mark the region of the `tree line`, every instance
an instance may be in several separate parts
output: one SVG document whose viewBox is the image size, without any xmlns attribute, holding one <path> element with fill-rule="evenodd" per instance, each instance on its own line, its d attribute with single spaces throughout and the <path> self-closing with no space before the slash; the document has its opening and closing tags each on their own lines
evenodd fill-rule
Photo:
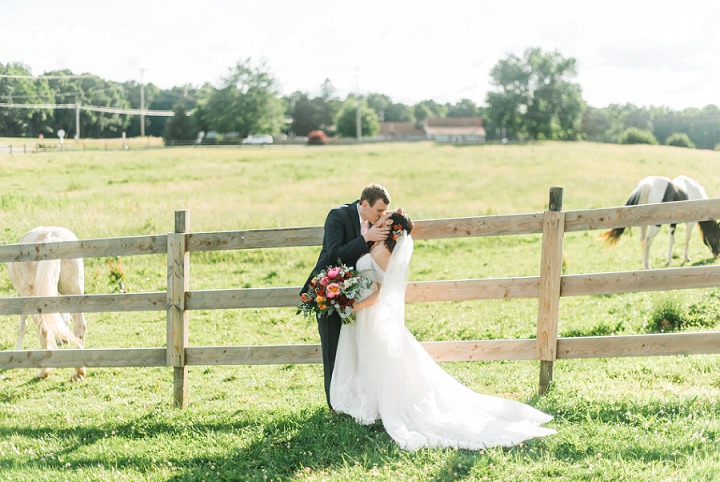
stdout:
<svg viewBox="0 0 720 482">
<path fill-rule="evenodd" d="M 73 109 L 51 108 L 59 104 L 75 104 L 117 108 L 174 111 L 173 117 L 145 117 L 144 134 L 169 140 L 196 141 L 201 131 L 207 139 L 233 139 L 255 134 L 307 136 L 314 131 L 321 131 L 330 136 L 355 137 L 358 112 L 361 119 L 361 134 L 366 137 L 376 135 L 382 122 L 408 122 L 420 129 L 428 117 L 483 117 L 488 140 L 587 140 L 603 142 L 659 143 L 711 149 L 720 147 L 720 108 L 712 104 L 701 108 L 690 107 L 679 111 L 664 107 L 612 104 L 605 107 L 592 107 L 583 100 L 581 87 L 575 80 L 577 73 L 576 59 L 563 57 L 559 52 L 545 52 L 538 48 L 529 48 L 520 56 L 512 54 L 498 62 L 490 72 L 492 88 L 480 106 L 470 99 L 461 99 L 454 103 L 439 103 L 429 99 L 411 105 L 400 103 L 381 93 L 339 97 L 329 78 L 319 87 L 317 95 L 299 91 L 284 96 L 279 93 L 278 82 L 266 63 L 254 63 L 251 58 L 239 61 L 217 85 L 207 83 L 199 87 L 184 85 L 165 90 L 151 84 L 141 85 L 134 81 L 119 83 L 88 74 L 77 76 L 68 70 L 51 71 L 33 79 L 28 67 L 20 63 L 0 64 L 0 94 L 0 136 L 31 137 L 54 134 L 62 128 L 70 138 L 74 136 L 78 119 L 83 137 L 111 138 L 122 136 L 135 137 L 141 135 L 140 116 L 121 113 L 81 111 L 77 117 Z M 9 104 L 40 105 L 26 108 L 2 107 Z"/>
</svg>

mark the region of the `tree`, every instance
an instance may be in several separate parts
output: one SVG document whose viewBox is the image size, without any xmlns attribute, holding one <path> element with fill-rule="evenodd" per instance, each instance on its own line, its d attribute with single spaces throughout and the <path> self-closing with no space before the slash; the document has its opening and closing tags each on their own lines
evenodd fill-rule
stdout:
<svg viewBox="0 0 720 482">
<path fill-rule="evenodd" d="M 387 95 L 375 93 L 369 93 L 366 98 L 367 105 L 374 110 L 375 110 L 377 115 L 380 122 L 383 122 L 387 120 L 385 114 L 385 113 L 388 108 L 392 103 L 392 100 Z"/>
<path fill-rule="evenodd" d="M 414 106 L 413 113 L 415 120 L 415 128 L 421 129 L 425 121 L 428 117 L 441 118 L 445 117 L 447 113 L 447 107 L 432 100 L 424 100 Z"/>
<path fill-rule="evenodd" d="M 48 80 L 49 86 L 55 94 L 55 102 L 58 104 L 82 104 L 82 100 L 85 96 L 78 78 L 73 78 L 73 71 L 66 69 L 47 72 L 46 75 L 57 76 Z M 76 111 L 73 109 L 55 109 L 52 116 L 50 129 L 52 133 L 59 129 L 63 129 L 67 132 L 67 137 L 76 137 L 77 133 L 77 124 Z M 79 116 L 81 123 L 80 135 L 86 134 L 82 128 L 82 122 L 85 117 L 85 111 L 80 111 Z"/>
<path fill-rule="evenodd" d="M 128 109 L 130 105 L 120 84 L 93 76 L 79 79 L 80 93 L 79 101 L 81 105 L 90 105 L 100 107 Z M 130 115 L 108 112 L 80 111 L 80 136 L 97 138 L 110 137 L 120 137 L 122 132 L 126 131 Z M 64 129 L 69 132 L 74 131 L 74 121 L 69 129 Z"/>
<path fill-rule="evenodd" d="M 426 119 L 433 116 L 431 111 L 429 107 L 423 103 L 419 103 L 413 107 L 413 115 L 415 119 L 414 127 L 421 130 L 423 126 Z"/>
<path fill-rule="evenodd" d="M 357 115 L 357 99 L 353 96 L 349 96 L 338 113 L 336 121 L 336 131 L 339 136 L 346 137 L 356 137 Z M 376 135 L 379 131 L 379 122 L 377 114 L 373 109 L 368 106 L 365 100 L 360 100 L 361 124 L 361 130 L 362 136 L 367 137 Z"/>
<path fill-rule="evenodd" d="M 670 146 L 690 148 L 695 148 L 695 146 L 686 133 L 673 133 L 668 137 L 666 141 L 666 145 Z"/>
<path fill-rule="evenodd" d="M 415 119 L 411 107 L 401 103 L 391 103 L 386 109 L 384 113 L 384 122 L 410 122 L 414 123 Z"/>
<path fill-rule="evenodd" d="M 81 106 L 92 106 L 111 109 L 126 109 L 130 107 L 122 85 L 90 74 L 77 78 L 70 70 L 61 70 L 46 73 L 55 76 L 64 76 L 68 78 L 54 78 L 49 80 L 50 88 L 56 92 L 57 102 L 61 104 L 77 104 Z M 80 136 L 97 138 L 108 137 L 120 137 L 121 133 L 126 130 L 130 116 L 113 112 L 101 112 L 81 109 L 79 113 L 80 129 Z M 74 109 L 56 109 L 53 118 L 53 130 L 64 129 L 69 137 L 77 136 L 76 113 Z"/>
<path fill-rule="evenodd" d="M 286 101 L 288 106 L 288 115 L 292 120 L 292 131 L 295 135 L 306 136 L 313 130 L 321 130 L 325 132 L 334 132 L 334 119 L 339 107 L 339 102 L 333 96 L 334 89 L 327 79 L 321 88 L 321 95 L 311 99 L 306 93 L 299 92 L 295 92 L 288 97 Z"/>
<path fill-rule="evenodd" d="M 641 131 L 649 131 L 651 134 L 653 130 L 653 124 L 651 114 L 649 109 L 642 107 L 638 107 L 630 103 L 623 104 L 625 105 L 613 104 L 609 105 L 606 109 L 610 123 L 610 128 L 607 134 L 610 139 L 620 139 L 624 132 L 631 128 Z"/>
<path fill-rule="evenodd" d="M 242 137 L 257 133 L 278 134 L 284 125 L 284 104 L 278 96 L 276 81 L 264 63 L 254 67 L 249 59 L 238 63 L 223 80 L 221 87 L 213 92 L 204 107 L 204 113 L 210 129 L 225 133 L 236 132 Z"/>
<path fill-rule="evenodd" d="M 307 94 L 297 91 L 290 95 L 286 102 L 288 106 L 288 116 L 292 119 L 291 130 L 293 134 L 301 136 L 307 136 L 311 131 L 319 129 L 318 122 L 319 113 L 316 104 L 309 98 Z"/>
<path fill-rule="evenodd" d="M 159 110 L 163 111 L 172 110 L 181 101 L 186 111 L 191 111 L 196 107 L 197 98 L 195 94 L 196 89 L 188 85 L 178 86 L 173 87 L 169 90 L 163 90 L 151 83 L 142 86 L 142 94 L 140 83 L 133 81 L 122 84 L 132 109 L 140 109 L 143 105 L 145 110 Z M 171 118 L 145 115 L 145 136 L 163 137 L 166 123 Z M 141 135 L 141 116 L 135 115 L 130 118 L 127 128 L 127 135 L 132 137 Z"/>
<path fill-rule="evenodd" d="M 326 134 L 334 134 L 335 129 L 334 125 L 337 114 L 341 108 L 342 102 L 336 95 L 336 90 L 335 88 L 329 79 L 325 79 L 321 87 L 321 91 L 320 96 L 316 98 L 319 104 L 320 111 L 319 126 Z"/>
<path fill-rule="evenodd" d="M 540 48 L 530 48 L 525 51 L 523 58 L 512 55 L 496 64 L 491 71 L 492 84 L 496 90 L 487 94 L 488 114 L 493 124 L 505 128 L 521 137 L 527 136 L 536 139 L 573 139 L 577 134 L 578 122 L 584 105 L 579 85 L 570 80 L 577 75 L 574 58 L 565 59 L 558 52 L 544 53 Z"/>
<path fill-rule="evenodd" d="M 196 129 L 193 124 L 192 119 L 188 116 L 184 106 L 182 103 L 178 103 L 173 109 L 174 113 L 173 117 L 166 122 L 164 127 L 163 138 L 166 145 L 172 144 L 172 141 L 188 141 L 196 139 Z"/>
<path fill-rule="evenodd" d="M 581 125 L 580 130 L 583 137 L 587 140 L 601 142 L 610 142 L 609 132 L 611 126 L 609 117 L 607 111 L 603 109 L 588 107 L 583 113 L 581 120 Z"/>
<path fill-rule="evenodd" d="M 194 124 L 198 129 L 207 133 L 210 131 L 210 115 L 207 109 L 210 99 L 217 89 L 210 84 L 206 82 L 203 86 L 196 90 L 195 94 L 196 98 L 196 104 L 192 116 Z"/>
<path fill-rule="evenodd" d="M 676 114 L 676 132 L 685 132 L 697 147 L 701 149 L 712 149 L 720 140 L 720 108 L 714 105 L 708 105 L 702 109 L 692 108 L 686 108 Z"/>
<path fill-rule="evenodd" d="M 446 105 L 447 109 L 447 118 L 457 118 L 478 117 L 480 110 L 472 100 L 468 99 L 461 99 L 453 105 L 449 104 Z"/>
<path fill-rule="evenodd" d="M 34 137 L 41 133 L 50 134 L 54 131 L 52 127 L 52 110 L 45 108 L 26 108 L 0 108 L 0 133 L 5 136 L 13 136 Z M 49 87 L 46 79 L 7 78 L 0 78 L 0 102 L 6 103 L 25 104 L 55 103 L 54 93 Z M 0 63 L 0 73 L 13 75 L 26 76 L 31 75 L 30 68 L 20 63 L 11 63 L 4 65 Z"/>
<path fill-rule="evenodd" d="M 654 135 L 660 143 L 665 144 L 670 135 L 676 132 L 683 130 L 680 126 L 681 124 L 678 113 L 667 107 L 652 107 L 650 110 L 650 114 L 652 125 L 652 131 Z"/>
<path fill-rule="evenodd" d="M 630 127 L 624 131 L 619 135 L 618 142 L 621 144 L 644 144 L 657 145 L 658 141 L 650 131 L 640 129 L 636 127 Z"/>
</svg>

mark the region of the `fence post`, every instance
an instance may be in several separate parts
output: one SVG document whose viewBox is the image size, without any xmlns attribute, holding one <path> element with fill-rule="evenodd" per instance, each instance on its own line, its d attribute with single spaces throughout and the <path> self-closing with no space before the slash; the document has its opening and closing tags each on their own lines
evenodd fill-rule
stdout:
<svg viewBox="0 0 720 482">
<path fill-rule="evenodd" d="M 168 252 L 167 263 L 168 270 L 167 285 L 167 304 L 168 308 L 167 323 L 167 365 L 174 368 L 174 407 L 183 408 L 187 407 L 188 390 L 187 386 L 188 378 L 188 368 L 185 362 L 185 349 L 188 344 L 188 312 L 185 308 L 185 297 L 189 287 L 189 253 L 186 246 L 186 234 L 189 230 L 189 210 L 180 210 L 175 212 L 175 232 L 168 235 L 167 248 Z"/>
<path fill-rule="evenodd" d="M 539 393 L 545 395 L 552 380 L 553 374 L 553 364 L 557 354 L 557 336 L 562 268 L 562 262 L 565 216 L 562 207 L 563 187 L 551 187 L 549 199 L 549 210 L 545 212 L 543 222 L 543 231 L 537 328 L 537 349 L 540 362 Z"/>
</svg>

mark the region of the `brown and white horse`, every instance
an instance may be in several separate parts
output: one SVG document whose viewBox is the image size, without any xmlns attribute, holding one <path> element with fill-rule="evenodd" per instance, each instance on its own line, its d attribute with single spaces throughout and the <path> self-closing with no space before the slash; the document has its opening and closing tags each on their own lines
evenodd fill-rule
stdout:
<svg viewBox="0 0 720 482">
<path fill-rule="evenodd" d="M 76 259 L 60 259 L 24 262 L 11 262 L 8 266 L 8 271 L 11 282 L 20 296 L 39 296 L 82 295 L 84 291 L 84 271 L 82 258 Z M 60 313 L 44 313 L 32 315 L 37 328 L 41 349 L 58 349 L 58 341 L 72 343 L 80 348 L 84 347 L 87 324 L 83 313 L 72 313 L 73 327 L 72 333 L 63 317 Z M 65 241 L 78 239 L 71 231 L 63 227 L 36 227 L 22 236 L 19 243 L 23 244 Z M 18 339 L 16 349 L 22 351 L 23 337 L 27 328 L 27 314 L 21 314 L 18 329 Z M 81 380 L 86 376 L 86 367 L 76 367 L 76 372 L 72 378 L 73 382 Z M 38 377 L 45 378 L 49 375 L 51 369 L 46 367 L 39 370 Z"/>
<path fill-rule="evenodd" d="M 695 180 L 686 176 L 679 176 L 672 180 L 662 176 L 650 176 L 641 180 L 638 185 L 631 193 L 625 205 L 630 206 L 655 203 L 689 200 L 699 200 L 708 198 L 704 188 Z M 720 252 L 720 228 L 716 221 L 709 220 L 698 222 L 703 243 L 712 251 L 713 256 L 717 257 Z M 641 240 L 643 253 L 642 264 L 645 269 L 650 268 L 649 257 L 650 246 L 660 229 L 660 225 L 641 226 Z M 600 237 L 610 245 L 615 245 L 626 228 L 616 228 L 603 233 Z M 688 250 L 691 234 L 695 223 L 687 223 L 683 263 L 689 262 Z M 676 224 L 671 224 L 666 266 L 670 264 L 672 256 Z"/>
</svg>

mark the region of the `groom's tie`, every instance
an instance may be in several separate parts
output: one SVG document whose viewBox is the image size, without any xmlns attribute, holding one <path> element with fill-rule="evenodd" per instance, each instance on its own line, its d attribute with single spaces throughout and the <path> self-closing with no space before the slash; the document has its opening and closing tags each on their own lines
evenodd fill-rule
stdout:
<svg viewBox="0 0 720 482">
<path fill-rule="evenodd" d="M 362 222 L 361 230 L 361 234 L 364 235 L 372 226 L 373 225 L 367 220 Z M 369 241 L 366 243 L 369 250 L 375 242 Z"/>
</svg>

